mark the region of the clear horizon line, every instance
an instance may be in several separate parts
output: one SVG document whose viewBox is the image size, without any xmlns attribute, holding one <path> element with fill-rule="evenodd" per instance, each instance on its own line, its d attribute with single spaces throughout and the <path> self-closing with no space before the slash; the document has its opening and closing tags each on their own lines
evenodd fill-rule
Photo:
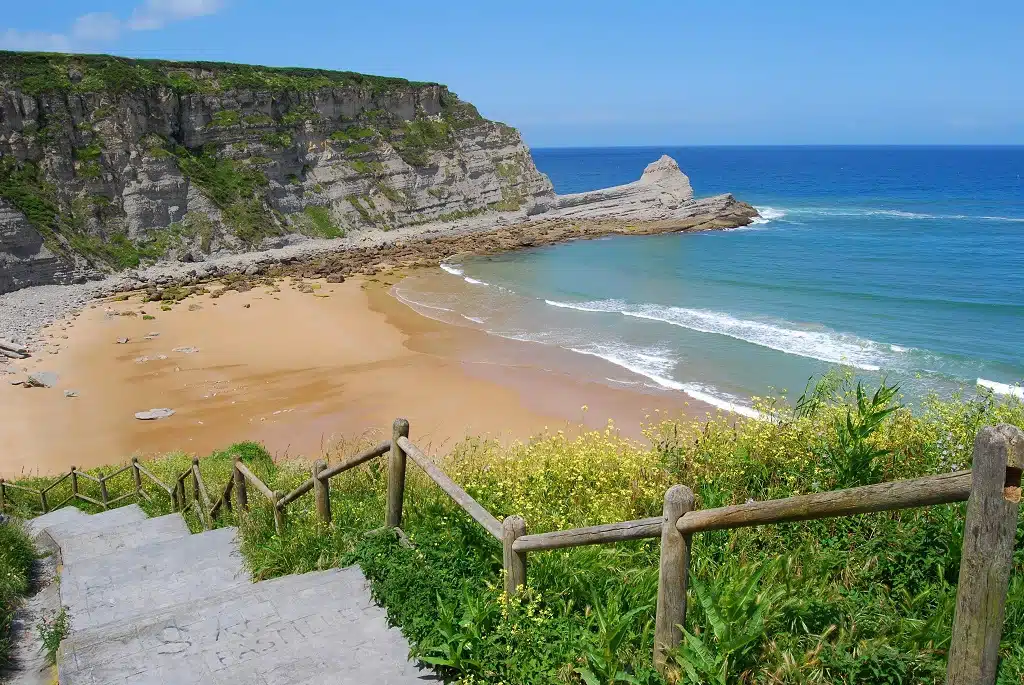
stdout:
<svg viewBox="0 0 1024 685">
<path fill-rule="evenodd" d="M 603 144 L 577 145 L 530 145 L 530 150 L 555 149 L 646 149 L 663 147 L 682 148 L 934 148 L 1024 148 L 1024 143 L 704 143 L 698 144 L 674 143 L 629 144 L 631 145 Z"/>
</svg>

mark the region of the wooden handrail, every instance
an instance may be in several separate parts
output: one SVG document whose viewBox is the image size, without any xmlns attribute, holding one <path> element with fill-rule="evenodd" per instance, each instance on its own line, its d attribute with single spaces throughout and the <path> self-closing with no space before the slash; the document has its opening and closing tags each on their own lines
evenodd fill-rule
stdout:
<svg viewBox="0 0 1024 685">
<path fill-rule="evenodd" d="M 503 534 L 502 524 L 492 515 L 455 483 L 425 455 L 405 437 L 400 437 L 397 442 L 400 447 L 439 487 L 475 520 L 483 526 L 485 530 L 497 539 L 501 541 Z"/>
<path fill-rule="evenodd" d="M 22 486 L 5 480 L 3 483 L 6 488 L 10 488 L 21 491 L 31 493 L 36 495 L 40 495 L 41 491 L 36 489 L 25 486 Z"/>
<path fill-rule="evenodd" d="M 232 474 L 224 488 L 222 488 L 220 497 L 210 510 L 210 517 L 215 519 L 222 506 L 226 506 L 230 511 L 231 508 L 231 496 L 234 486 L 234 479 Z"/>
<path fill-rule="evenodd" d="M 236 461 L 235 466 L 248 482 L 252 483 L 267 499 L 271 504 L 275 503 L 277 499 L 275 493 L 254 474 L 240 461 Z"/>
<path fill-rule="evenodd" d="M 70 471 L 65 474 L 42 490 L 41 489 L 41 494 L 47 494 L 57 486 L 72 476 Z"/>
<path fill-rule="evenodd" d="M 145 476 L 155 484 L 168 493 L 168 495 L 173 497 L 173 488 L 167 485 L 151 472 L 140 464 L 135 464 L 135 465 L 139 473 Z"/>
<path fill-rule="evenodd" d="M 79 477 L 83 477 L 94 482 L 98 484 L 102 483 L 102 479 L 91 475 L 86 472 L 80 470 L 76 470 L 75 474 Z"/>
<path fill-rule="evenodd" d="M 373 459 L 386 454 L 391 448 L 391 441 L 386 441 L 374 447 L 347 459 L 334 466 L 320 472 L 319 477 L 322 481 L 333 477 Z M 301 484 L 294 490 L 283 497 L 278 503 L 279 508 L 285 506 L 309 492 L 314 488 L 313 478 L 309 478 Z"/>
<path fill-rule="evenodd" d="M 108 481 L 121 474 L 132 469 L 134 465 L 130 464 L 108 475 L 100 477 L 100 481 Z"/>
<path fill-rule="evenodd" d="M 684 534 L 765 524 L 781 523 L 846 516 L 966 501 L 970 495 L 972 480 L 971 471 L 963 471 L 820 493 L 688 512 L 677 521 L 676 527 Z"/>
<path fill-rule="evenodd" d="M 657 537 L 661 536 L 662 516 L 645 519 L 626 521 L 587 527 L 527 535 L 518 538 L 513 544 L 513 549 L 518 552 L 542 551 L 597 544 L 602 544 Z"/>
<path fill-rule="evenodd" d="M 194 485 L 197 491 L 197 504 L 204 527 L 208 530 L 212 529 L 212 517 L 209 512 L 212 508 L 209 495 L 201 475 L 198 458 L 194 460 L 192 469 L 194 480 Z"/>
</svg>

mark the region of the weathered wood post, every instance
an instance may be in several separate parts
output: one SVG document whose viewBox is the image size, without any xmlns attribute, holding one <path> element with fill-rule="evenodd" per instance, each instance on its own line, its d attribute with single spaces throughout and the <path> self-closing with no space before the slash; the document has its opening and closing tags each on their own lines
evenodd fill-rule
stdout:
<svg viewBox="0 0 1024 685">
<path fill-rule="evenodd" d="M 402 521 L 407 456 L 398 443 L 400 437 L 409 438 L 409 423 L 406 419 L 398 418 L 393 422 L 393 429 L 391 449 L 389 456 L 387 502 L 385 526 L 389 528 L 401 527 Z"/>
<path fill-rule="evenodd" d="M 682 639 L 681 627 L 684 623 L 686 614 L 688 581 L 692 535 L 684 535 L 676 528 L 676 523 L 685 513 L 693 510 L 695 499 L 691 488 L 676 484 L 666 492 L 663 508 L 659 578 L 654 643 L 654 660 L 657 670 L 671 682 L 678 679 L 669 673 L 668 653 L 679 645 Z"/>
<path fill-rule="evenodd" d="M 101 499 L 104 509 L 108 509 L 109 495 L 105 476 L 102 470 L 98 472 L 99 476 L 99 482 L 101 493 Z"/>
<path fill-rule="evenodd" d="M 5 512 L 6 510 L 7 494 L 5 480 L 0 477 L 0 513 Z"/>
<path fill-rule="evenodd" d="M 76 499 L 79 494 L 79 489 L 78 476 L 76 467 L 73 464 L 70 469 L 70 473 L 72 490 L 72 500 Z"/>
<path fill-rule="evenodd" d="M 279 504 L 286 494 L 284 491 L 274 491 L 274 498 L 272 502 L 272 507 L 275 525 L 275 530 L 278 536 L 283 535 L 285 527 L 285 513 Z"/>
<path fill-rule="evenodd" d="M 186 508 L 186 495 L 185 480 L 188 474 L 181 474 L 176 483 L 176 498 L 178 502 L 178 507 L 179 511 L 184 512 Z"/>
<path fill-rule="evenodd" d="M 198 457 L 194 457 L 192 463 L 192 467 L 191 471 L 193 487 L 193 499 L 196 504 L 197 508 L 202 509 L 203 504 L 200 497 L 199 466 L 200 461 Z"/>
<path fill-rule="evenodd" d="M 996 681 L 1000 641 L 1003 625 L 1021 493 L 1021 473 L 1024 466 L 1024 432 L 1013 426 L 1002 424 L 980 430 L 974 444 L 971 493 L 968 502 L 954 622 L 948 658 L 947 685 L 991 685 Z"/>
<path fill-rule="evenodd" d="M 142 476 L 139 467 L 139 461 L 138 457 L 132 457 L 132 472 L 135 491 L 136 496 L 139 496 L 142 490 Z"/>
<path fill-rule="evenodd" d="M 236 467 L 240 460 L 237 457 L 235 461 L 236 466 L 233 470 L 234 491 L 239 512 L 248 512 L 247 484 L 245 478 L 241 470 Z"/>
<path fill-rule="evenodd" d="M 48 499 L 46 489 L 39 492 L 40 496 L 41 504 L 44 514 L 49 512 Z"/>
<path fill-rule="evenodd" d="M 330 499 L 330 485 L 328 479 L 321 479 L 319 474 L 328 467 L 325 460 L 317 460 L 314 464 L 312 470 L 312 476 L 315 499 L 316 509 L 321 521 L 327 524 L 331 523 L 332 519 Z"/>
<path fill-rule="evenodd" d="M 509 516 L 504 519 L 502 540 L 503 546 L 503 565 L 506 573 L 505 584 L 506 593 L 510 596 L 514 595 L 522 588 L 526 586 L 526 552 L 517 552 L 513 549 L 513 545 L 516 540 L 526 534 L 526 522 L 521 516 Z"/>
</svg>

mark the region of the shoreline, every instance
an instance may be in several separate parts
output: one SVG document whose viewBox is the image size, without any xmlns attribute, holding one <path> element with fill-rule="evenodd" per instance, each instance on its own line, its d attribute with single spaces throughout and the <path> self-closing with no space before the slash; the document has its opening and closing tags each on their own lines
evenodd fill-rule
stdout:
<svg viewBox="0 0 1024 685">
<path fill-rule="evenodd" d="M 147 268 L 118 272 L 101 280 L 65 285 L 40 285 L 0 294 L 0 339 L 9 339 L 34 349 L 41 329 L 77 312 L 94 300 L 140 289 L 163 290 L 169 287 L 191 287 L 229 277 L 290 276 L 313 278 L 371 276 L 398 268 L 438 266 L 444 261 L 462 255 L 485 255 L 612 235 L 654 235 L 664 233 L 708 231 L 743 227 L 753 219 L 738 201 L 735 214 L 702 214 L 686 219 L 631 221 L 623 219 L 586 219 L 579 221 L 547 217 L 525 222 L 495 225 L 495 217 L 481 217 L 463 222 L 404 227 L 390 231 L 367 230 L 350 237 L 328 240 L 310 240 L 279 248 L 217 256 L 202 262 L 159 262 Z"/>
<path fill-rule="evenodd" d="M 610 417 L 623 435 L 641 439 L 641 423 L 657 414 L 698 416 L 712 409 L 676 393 L 610 387 L 594 381 L 607 361 L 578 359 L 569 352 L 546 350 L 424 317 L 389 294 L 401 274 L 331 283 L 288 276 L 242 290 L 195 294 L 172 306 L 140 302 L 144 293 L 100 301 L 44 331 L 45 352 L 13 364 L 19 369 L 56 371 L 60 380 L 55 388 L 21 388 L 5 381 L 0 388 L 2 462 L 0 472 L 3 477 L 56 473 L 74 465 L 85 468 L 177 450 L 203 454 L 245 439 L 263 441 L 277 458 L 315 457 L 385 433 L 394 417 L 407 417 L 425 448 L 440 451 L 467 436 L 493 438 L 506 443 L 545 433 L 605 427 Z M 133 413 L 158 407 L 175 409 L 175 416 L 159 421 L 138 421 Z M 77 397 L 64 397 L 65 389 L 79 392 Z"/>
</svg>

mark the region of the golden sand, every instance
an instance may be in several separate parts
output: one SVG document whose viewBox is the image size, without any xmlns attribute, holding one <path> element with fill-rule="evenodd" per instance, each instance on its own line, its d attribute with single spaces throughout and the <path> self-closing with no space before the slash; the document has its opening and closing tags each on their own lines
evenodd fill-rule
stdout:
<svg viewBox="0 0 1024 685">
<path fill-rule="evenodd" d="M 487 436 L 509 441 L 559 429 L 604 426 L 610 417 L 625 434 L 639 437 L 643 418 L 654 412 L 704 411 L 705 407 L 687 407 L 683 395 L 613 388 L 583 379 L 600 377 L 601 369 L 583 369 L 575 355 L 549 350 L 426 319 L 389 296 L 386 283 L 351 280 L 343 284 L 321 284 L 313 294 L 298 292 L 285 279 L 277 293 L 266 287 L 219 297 L 195 296 L 163 312 L 157 303 L 142 304 L 139 297 L 90 305 L 78 317 L 47 329 L 54 356 L 44 351 L 14 367 L 58 372 L 57 388 L 23 388 L 5 383 L 0 388 L 0 476 L 58 473 L 74 465 L 85 468 L 175 450 L 204 454 L 242 440 L 262 441 L 276 457 L 316 457 L 341 444 L 367 437 L 388 437 L 394 417 L 408 417 L 415 442 L 428 450 L 441 451 L 466 435 Z M 159 421 L 138 421 L 133 414 L 152 408 L 172 408 L 176 415 Z M 174 348 L 193 347 L 200 351 L 188 355 Z M 65 398 L 63 390 L 78 390 L 79 397 Z M 156 318 L 143 321 L 142 311 Z"/>
</svg>

